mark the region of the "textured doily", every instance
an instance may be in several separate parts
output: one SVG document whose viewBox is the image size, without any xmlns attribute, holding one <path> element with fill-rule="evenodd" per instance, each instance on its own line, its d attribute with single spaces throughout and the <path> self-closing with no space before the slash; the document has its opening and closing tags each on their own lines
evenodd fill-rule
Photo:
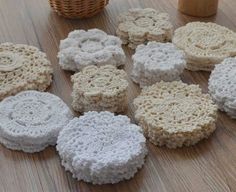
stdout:
<svg viewBox="0 0 236 192">
<path fill-rule="evenodd" d="M 141 87 L 151 85 L 162 80 L 165 81 L 172 81 L 180 79 L 180 75 L 183 71 L 186 65 L 185 57 L 184 52 L 178 49 L 171 43 L 164 43 L 150 42 L 146 45 L 139 45 L 136 50 L 135 54 L 132 56 L 133 62 L 133 67 L 131 76 L 134 82 L 139 83 Z"/>
<path fill-rule="evenodd" d="M 209 71 L 213 69 L 215 64 L 219 63 L 224 59 L 228 57 L 236 55 L 236 33 L 230 30 L 225 27 L 212 23 L 197 22 L 193 22 L 186 24 L 188 25 L 179 28 L 175 31 L 173 39 L 173 43 L 178 47 L 184 50 L 186 54 L 187 60 L 187 68 L 194 71 L 201 70 Z"/>
<path fill-rule="evenodd" d="M 59 63 L 62 68 L 66 70 L 78 71 L 86 66 L 91 65 L 95 65 L 99 66 L 108 64 L 116 66 L 125 65 L 125 54 L 121 46 L 121 41 L 118 37 L 107 35 L 104 31 L 97 29 L 91 29 L 87 31 L 81 30 L 76 30 L 69 33 L 68 37 L 60 42 L 60 50 L 58 54 Z"/>
<path fill-rule="evenodd" d="M 0 141 L 8 147 L 15 146 L 11 148 L 13 149 L 17 148 L 26 151 L 27 147 L 31 148 L 33 152 L 38 151 L 38 148 L 44 148 L 50 144 L 55 144 L 59 132 L 73 117 L 71 112 L 67 105 L 58 97 L 53 94 L 35 91 L 24 91 L 16 95 L 8 97 L 3 100 L 0 104 Z M 35 151 L 33 149 L 35 146 Z"/>
<path fill-rule="evenodd" d="M 236 118 L 236 58 L 226 58 L 222 63 L 215 66 L 214 70 L 213 70 L 209 79 L 209 87 L 208 85 L 209 92 L 214 100 L 217 104 L 220 110 L 225 111 L 233 118 Z"/>
<path fill-rule="evenodd" d="M 50 63 L 47 59 L 45 53 L 41 52 L 35 47 L 21 44 L 3 43 L 0 46 L 0 100 L 8 96 L 13 95 L 19 92 L 24 90 L 33 89 L 43 91 L 49 86 L 52 80 L 52 68 Z"/>
<path fill-rule="evenodd" d="M 23 151 L 27 153 L 32 153 L 39 152 L 43 150 L 48 146 L 51 145 L 55 145 L 55 140 L 56 142 L 57 138 L 52 138 L 51 141 L 46 142 L 48 143 L 40 144 L 36 144 L 24 143 L 24 141 L 19 142 L 19 143 L 5 138 L 1 136 L 0 137 L 0 143 L 4 145 L 7 148 L 13 150 L 18 150 Z"/>
<path fill-rule="evenodd" d="M 196 143 L 202 139 L 208 137 L 215 129 L 215 124 L 217 116 L 217 106 L 213 104 L 213 102 L 208 94 L 203 94 L 198 85 L 188 85 L 179 81 L 173 82 L 161 82 L 144 88 L 139 96 L 134 100 L 135 112 L 135 118 L 143 129 L 145 134 L 153 144 L 161 146 L 165 145 L 170 148 L 182 147 L 184 145 L 188 146 Z"/>
<path fill-rule="evenodd" d="M 125 110 L 127 105 L 127 96 L 128 82 L 126 79 L 126 74 L 124 70 L 120 70 L 111 65 L 107 65 L 99 67 L 93 66 L 89 66 L 83 69 L 79 72 L 72 76 L 73 88 L 72 96 L 73 100 L 72 105 L 74 110 L 82 112 L 87 111 L 98 111 L 107 110 L 113 112 L 120 112 Z"/>
<path fill-rule="evenodd" d="M 148 8 L 143 9 L 135 8 L 136 9 L 131 9 L 126 13 L 122 13 L 118 18 L 118 27 L 116 32 L 117 34 L 121 39 L 123 44 L 128 44 L 129 47 L 134 49 L 138 45 L 143 43 L 147 41 L 151 41 L 166 42 L 171 40 L 173 31 L 173 27 L 169 20 L 169 15 L 166 13 L 160 12 L 154 9 Z"/>
<path fill-rule="evenodd" d="M 62 160 L 62 165 L 73 174 L 75 178 L 96 184 L 116 183 L 123 180 L 132 178 L 138 169 L 142 167 L 147 151 L 145 142 L 145 138 L 141 132 L 141 128 L 135 124 L 131 124 L 129 118 L 121 115 L 117 116 L 109 112 L 88 112 L 79 118 L 74 118 L 60 133 L 57 142 L 57 149 Z"/>
</svg>

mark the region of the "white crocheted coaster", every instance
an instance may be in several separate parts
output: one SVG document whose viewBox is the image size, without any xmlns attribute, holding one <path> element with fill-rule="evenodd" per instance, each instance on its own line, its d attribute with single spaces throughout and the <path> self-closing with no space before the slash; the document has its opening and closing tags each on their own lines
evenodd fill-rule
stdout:
<svg viewBox="0 0 236 192">
<path fill-rule="evenodd" d="M 91 29 L 87 31 L 81 30 L 76 30 L 69 33 L 68 37 L 60 42 L 60 50 L 58 54 L 59 63 L 62 68 L 66 70 L 78 71 L 85 67 L 89 65 L 95 65 L 99 66 L 108 64 L 116 66 L 125 65 L 125 54 L 121 46 L 121 40 L 117 37 L 107 34 L 103 31 L 98 29 Z"/>
<path fill-rule="evenodd" d="M 224 111 L 233 118 L 236 118 L 236 58 L 227 58 L 220 64 L 216 65 L 214 70 L 212 72 L 209 79 L 209 87 L 208 85 L 209 92 L 214 100 L 217 104 L 220 109 L 220 110 Z"/>
<path fill-rule="evenodd" d="M 31 150 L 31 152 L 38 151 L 40 147 L 44 148 L 50 144 L 55 144 L 59 131 L 71 120 L 73 116 L 70 110 L 64 102 L 58 97 L 52 94 L 35 91 L 25 91 L 20 93 L 15 96 L 11 96 L 4 99 L 0 104 L 0 135 L 2 142 L 10 148 L 10 146 L 26 151 L 28 146 Z"/>
<path fill-rule="evenodd" d="M 196 85 L 188 85 L 179 81 L 175 81 L 173 82 L 161 82 L 144 88 L 139 96 L 134 99 L 135 113 L 135 118 L 143 129 L 145 134 L 153 144 L 161 146 L 165 145 L 170 148 L 182 147 L 184 145 L 188 146 L 196 143 L 202 139 L 207 137 L 215 130 L 215 126 L 217 115 L 217 106 L 213 104 L 211 97 L 207 94 L 202 94 L 201 89 Z"/>
<path fill-rule="evenodd" d="M 18 150 L 28 153 L 32 153 L 39 152 L 43 150 L 50 145 L 55 145 L 55 140 L 57 140 L 57 138 L 53 138 L 50 140 L 52 140 L 51 142 L 49 141 L 46 143 L 40 145 L 30 144 L 24 144 L 24 141 L 21 141 L 18 143 L 2 137 L 1 135 L 0 138 L 0 143 L 4 145 L 7 148 L 13 150 Z"/>
<path fill-rule="evenodd" d="M 1 100 L 8 96 L 13 95 L 21 91 L 26 90 L 33 89 L 43 91 L 49 86 L 52 80 L 52 68 L 50 63 L 47 59 L 45 53 L 39 51 L 39 49 L 35 47 L 21 44 L 3 43 L 0 46 L 0 100 Z"/>
<path fill-rule="evenodd" d="M 127 75 L 124 70 L 120 70 L 111 65 L 107 65 L 99 67 L 93 66 L 89 66 L 85 68 L 81 71 L 72 76 L 73 88 L 72 97 L 73 99 L 72 106 L 74 110 L 82 112 L 89 111 L 101 111 L 105 110 L 113 112 L 122 112 L 126 110 L 127 104 L 127 96 L 128 82 L 126 79 Z"/>
<path fill-rule="evenodd" d="M 171 40 L 173 31 L 173 27 L 169 20 L 169 15 L 166 13 L 160 12 L 154 9 L 148 8 L 143 9 L 135 8 L 136 9 L 131 9 L 126 13 L 122 13 L 118 18 L 118 22 L 119 24 L 116 32 L 118 36 L 122 39 L 122 43 L 125 44 L 129 44 L 128 46 L 133 49 L 134 49 L 138 46 L 137 45 L 145 43 L 147 41 L 151 41 L 166 42 Z"/>
<path fill-rule="evenodd" d="M 75 178 L 96 184 L 116 183 L 123 180 L 132 178 L 139 168 L 141 168 L 144 163 L 144 159 L 147 153 L 145 142 L 145 138 L 141 132 L 141 128 L 138 126 L 130 123 L 130 119 L 128 117 L 120 115 L 116 117 L 113 113 L 107 112 L 88 112 L 79 118 L 75 118 L 60 132 L 57 143 L 57 149 L 62 160 L 63 166 L 72 173 Z"/>
<path fill-rule="evenodd" d="M 196 71 L 199 70 L 211 71 L 214 67 L 214 65 L 220 63 L 224 59 L 231 56 L 236 56 L 236 33 L 230 30 L 225 27 L 212 23 L 197 22 L 193 22 L 177 29 L 174 34 L 172 42 L 179 48 L 184 50 L 186 54 L 187 60 L 187 69 Z"/>
<path fill-rule="evenodd" d="M 174 81 L 180 79 L 180 75 L 183 71 L 186 65 L 185 57 L 184 52 L 178 49 L 171 43 L 164 43 L 150 42 L 146 45 L 139 45 L 136 50 L 135 54 L 132 56 L 133 62 L 133 67 L 131 76 L 133 81 L 141 85 L 140 87 L 151 85 L 162 80 L 165 81 Z"/>
</svg>

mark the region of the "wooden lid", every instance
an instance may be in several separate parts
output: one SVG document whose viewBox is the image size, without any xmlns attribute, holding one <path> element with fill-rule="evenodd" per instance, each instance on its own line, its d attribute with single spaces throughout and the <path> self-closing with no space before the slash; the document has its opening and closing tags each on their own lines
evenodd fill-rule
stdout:
<svg viewBox="0 0 236 192">
<path fill-rule="evenodd" d="M 179 11 L 180 11 L 185 14 L 193 16 L 204 17 L 212 16 L 212 15 L 216 14 L 218 6 L 218 0 L 179 0 L 178 3 L 178 7 Z"/>
</svg>

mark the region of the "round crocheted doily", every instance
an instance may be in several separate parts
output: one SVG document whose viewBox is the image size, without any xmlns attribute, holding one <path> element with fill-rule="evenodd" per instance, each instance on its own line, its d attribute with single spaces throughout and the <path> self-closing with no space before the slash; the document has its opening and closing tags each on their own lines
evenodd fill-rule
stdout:
<svg viewBox="0 0 236 192">
<path fill-rule="evenodd" d="M 220 64 L 216 65 L 214 70 L 213 70 L 209 79 L 209 87 L 208 85 L 209 92 L 214 100 L 222 111 L 226 111 L 232 118 L 236 118 L 236 58 L 227 58 Z"/>
<path fill-rule="evenodd" d="M 55 144 L 57 136 L 59 132 L 72 118 L 72 114 L 70 110 L 64 102 L 58 97 L 52 94 L 34 91 L 25 91 L 13 96 L 4 99 L 0 104 L 0 136 L 3 140 L 8 141 L 13 144 L 20 146 L 34 146 L 38 147 L 49 143 L 53 143 Z"/>
<path fill-rule="evenodd" d="M 209 71 L 213 69 L 215 64 L 219 63 L 225 58 L 236 55 L 236 33 L 230 30 L 225 27 L 212 23 L 197 22 L 194 22 L 186 24 L 188 25 L 179 28 L 175 31 L 173 39 L 173 43 L 178 47 L 184 50 L 186 54 L 187 58 L 187 68 L 191 70 L 204 70 Z"/>
<path fill-rule="evenodd" d="M 124 70 L 120 70 L 111 65 L 108 65 L 99 67 L 93 66 L 89 66 L 85 68 L 81 71 L 72 76 L 73 88 L 72 96 L 73 100 L 72 105 L 75 110 L 80 112 L 89 111 L 95 111 L 108 110 L 112 112 L 119 112 L 123 111 L 126 107 L 127 103 L 127 94 L 128 82 L 126 79 L 127 75 Z"/>
<path fill-rule="evenodd" d="M 96 184 L 116 183 L 122 180 L 131 178 L 144 163 L 144 159 L 147 153 L 145 142 L 145 138 L 141 132 L 141 128 L 134 124 L 131 124 L 129 118 L 125 116 L 114 116 L 114 114 L 109 112 L 89 112 L 79 118 L 75 118 L 60 132 L 57 143 L 57 149 L 62 160 L 63 167 L 72 172 L 73 176 L 79 180 L 82 180 Z"/>
<path fill-rule="evenodd" d="M 38 48 L 31 46 L 19 44 L 6 43 L 2 43 L 0 46 L 0 100 L 6 97 L 17 93 L 24 90 L 33 89 L 44 91 L 50 84 L 52 80 L 52 68 L 50 63 L 47 59 L 45 53 L 39 51 Z"/>
<path fill-rule="evenodd" d="M 85 67 L 89 65 L 95 65 L 99 66 L 108 64 L 116 66 L 125 65 L 125 54 L 121 46 L 121 41 L 118 37 L 107 35 L 104 31 L 97 29 L 91 29 L 87 31 L 81 30 L 76 30 L 69 33 L 68 37 L 60 42 L 60 50 L 58 54 L 59 63 L 62 68 L 66 70 L 78 71 Z"/>
<path fill-rule="evenodd" d="M 196 85 L 188 85 L 178 81 L 174 82 L 161 82 L 144 88 L 139 96 L 134 101 L 134 105 L 136 109 L 135 113 L 135 117 L 144 130 L 145 133 L 152 143 L 162 146 L 163 145 L 172 148 L 180 147 L 184 145 L 192 145 L 204 138 L 208 137 L 215 129 L 215 125 L 217 114 L 217 107 L 216 107 L 208 94 L 202 94 L 201 89 Z"/>
<path fill-rule="evenodd" d="M 136 50 L 135 54 L 132 56 L 133 62 L 133 68 L 131 76 L 134 82 L 139 83 L 141 87 L 151 85 L 162 80 L 165 81 L 172 81 L 180 79 L 180 75 L 183 71 L 186 65 L 185 57 L 184 52 L 178 49 L 171 43 L 166 43 L 150 42 L 146 45 L 139 45 Z"/>
<path fill-rule="evenodd" d="M 136 9 L 131 9 L 126 13 L 122 13 L 118 18 L 118 22 L 119 24 L 116 32 L 118 36 L 122 39 L 123 44 L 129 44 L 130 49 L 131 48 L 136 48 L 136 46 L 145 42 L 146 41 L 152 41 L 165 42 L 170 41 L 172 37 L 173 27 L 169 20 L 169 16 L 167 13 L 163 13 L 158 11 L 154 9 L 148 8 L 143 9 L 135 8 Z"/>
</svg>

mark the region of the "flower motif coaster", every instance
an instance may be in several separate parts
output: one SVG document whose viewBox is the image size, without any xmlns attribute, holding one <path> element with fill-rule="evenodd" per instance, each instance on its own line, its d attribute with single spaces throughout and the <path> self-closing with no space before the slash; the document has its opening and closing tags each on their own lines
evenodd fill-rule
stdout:
<svg viewBox="0 0 236 192">
<path fill-rule="evenodd" d="M 38 48 L 31 46 L 20 44 L 6 43 L 2 43 L 0 46 L 0 100 L 1 100 L 8 96 L 13 95 L 21 91 L 26 90 L 33 89 L 43 91 L 51 84 L 52 78 L 52 73 L 53 71 L 50 63 L 47 59 L 45 53 L 39 51 Z"/>
<path fill-rule="evenodd" d="M 127 105 L 127 96 L 128 82 L 126 79 L 127 75 L 126 75 L 125 71 L 117 69 L 111 65 L 108 65 L 99 67 L 93 66 L 89 66 L 83 69 L 79 72 L 72 76 L 73 88 L 72 97 L 73 99 L 72 106 L 75 110 L 80 112 L 93 111 L 100 111 L 107 110 L 113 112 L 122 112 L 126 109 Z"/>
<path fill-rule="evenodd" d="M 74 178 L 95 184 L 101 184 L 116 183 L 126 179 L 132 178 L 139 168 L 143 166 L 146 154 L 147 156 L 146 140 L 141 132 L 141 128 L 139 126 L 130 123 L 130 119 L 126 116 L 120 115 L 116 116 L 112 113 L 108 112 L 87 112 L 82 116 L 73 119 L 60 133 L 57 142 L 57 149 L 62 160 L 62 164 L 66 169 L 72 173 Z"/>
<path fill-rule="evenodd" d="M 131 75 L 133 81 L 141 85 L 140 87 L 151 85 L 162 80 L 165 81 L 171 81 L 180 80 L 180 75 L 183 71 L 186 65 L 185 57 L 184 52 L 178 49 L 171 43 L 166 43 L 150 42 L 146 45 L 139 45 L 136 50 L 135 54 L 132 56 L 133 62 L 133 67 Z"/>
<path fill-rule="evenodd" d="M 135 113 L 135 118 L 143 129 L 146 136 L 153 144 L 161 146 L 165 145 L 169 148 L 173 148 L 192 145 L 209 136 L 214 132 L 217 115 L 217 106 L 213 104 L 211 97 L 207 94 L 203 94 L 198 85 L 188 85 L 179 81 L 172 82 L 161 82 L 144 88 L 139 96 L 134 99 Z"/>
<path fill-rule="evenodd" d="M 188 25 L 179 28 L 175 31 L 174 36 L 172 42 L 186 53 L 187 61 L 187 69 L 194 71 L 202 70 L 205 71 L 211 71 L 214 67 L 214 65 L 220 63 L 226 58 L 232 56 L 236 56 L 236 33 L 230 30 L 225 27 L 212 23 L 197 22 L 194 22 L 186 24 Z"/>
<path fill-rule="evenodd" d="M 220 110 L 224 111 L 233 118 L 236 118 L 236 58 L 226 58 L 222 63 L 215 66 L 214 70 L 213 70 L 209 79 L 209 87 L 208 85 L 209 92 L 214 100 L 218 106 Z"/>
<path fill-rule="evenodd" d="M 87 31 L 81 30 L 76 30 L 69 33 L 68 37 L 60 42 L 60 50 L 58 54 L 59 62 L 60 66 L 65 70 L 79 71 L 83 68 L 89 65 L 95 65 L 100 66 L 110 64 L 118 67 L 125 64 L 125 54 L 121 46 L 121 40 L 117 37 L 111 35 L 107 35 L 104 31 L 97 29 L 91 29 Z"/>
<path fill-rule="evenodd" d="M 0 142 L 8 148 L 15 150 L 20 150 L 31 153 L 41 151 L 49 145 L 55 145 L 59 132 L 73 117 L 72 113 L 66 104 L 58 97 L 52 94 L 44 92 L 32 91 L 24 91 L 16 95 L 8 97 L 3 100 L 0 104 Z"/>
<path fill-rule="evenodd" d="M 169 20 L 169 15 L 166 13 L 160 12 L 154 9 L 148 8 L 143 9 L 135 8 L 136 9 L 131 9 L 126 13 L 122 13 L 118 18 L 118 22 L 119 24 L 116 32 L 117 34 L 121 39 L 123 44 L 127 44 L 130 48 L 134 49 L 139 45 L 144 43 L 148 41 L 152 41 L 165 42 L 171 41 L 172 37 L 173 29 L 173 27 Z"/>
</svg>

